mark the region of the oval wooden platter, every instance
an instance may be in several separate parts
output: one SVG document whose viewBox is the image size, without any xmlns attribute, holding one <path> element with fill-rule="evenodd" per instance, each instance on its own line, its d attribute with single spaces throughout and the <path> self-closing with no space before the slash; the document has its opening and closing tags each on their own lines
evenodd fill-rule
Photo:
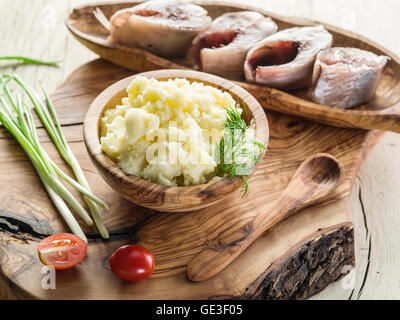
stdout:
<svg viewBox="0 0 400 320">
<path fill-rule="evenodd" d="M 219 1 L 193 1 L 208 10 L 210 16 L 214 18 L 226 12 L 246 10 L 254 10 L 272 18 L 277 23 L 279 30 L 296 26 L 303 26 L 321 24 L 334 35 L 333 46 L 355 47 L 370 51 L 380 55 L 384 54 L 391 58 L 386 67 L 377 89 L 375 98 L 367 104 L 351 109 L 344 110 L 316 104 L 309 99 L 307 90 L 302 90 L 287 92 L 241 81 L 236 82 L 250 92 L 262 104 L 263 108 L 301 117 L 317 122 L 339 127 L 386 130 L 400 133 L 400 58 L 395 54 L 372 41 L 351 32 L 323 23 L 300 18 L 286 17 L 280 16 L 246 4 L 231 4 Z M 119 1 L 106 3 L 89 4 L 75 8 L 65 21 L 67 27 L 81 43 L 105 59 L 119 65 L 139 72 L 165 68 L 193 68 L 193 63 L 188 59 L 167 60 L 141 49 L 114 44 L 110 44 L 107 40 L 109 33 L 96 19 L 93 14 L 93 10 L 98 6 L 109 19 L 116 10 L 133 6 L 142 1 Z"/>
<path fill-rule="evenodd" d="M 347 205 L 347 199 L 359 169 L 368 152 L 381 136 L 383 132 L 336 128 L 322 125 L 270 111 L 266 111 L 270 124 L 270 138 L 269 149 L 249 183 L 250 191 L 246 198 L 242 199 L 240 190 L 219 204 L 204 209 L 186 213 L 160 213 L 134 205 L 112 190 L 96 171 L 87 154 L 83 140 L 82 124 L 89 105 L 100 92 L 113 83 L 132 74 L 133 72 L 103 60 L 95 60 L 74 71 L 52 96 L 66 136 L 85 173 L 94 192 L 109 205 L 111 211 L 102 214 L 110 234 L 110 241 L 103 241 L 93 229 L 85 229 L 89 239 L 88 255 L 81 264 L 72 269 L 57 273 L 55 290 L 42 289 L 42 266 L 37 257 L 36 248 L 40 239 L 51 234 L 68 231 L 43 188 L 37 175 L 23 151 L 4 129 L 0 127 L 0 170 L 8 173 L 0 175 L 0 281 L 0 300 L 9 298 L 66 299 L 202 299 L 225 298 L 258 299 L 304 299 L 321 290 L 341 276 L 343 265 L 354 265 L 354 242 L 353 227 Z M 280 223 L 257 240 L 233 263 L 216 276 L 206 281 L 196 283 L 188 280 L 185 274 L 187 265 L 196 254 L 225 234 L 243 226 L 260 213 L 269 210 L 304 159 L 317 152 L 326 152 L 335 156 L 345 166 L 345 179 L 327 202 L 317 207 L 306 209 Z M 106 260 L 119 245 L 138 243 L 152 250 L 156 261 L 155 273 L 148 279 L 137 283 L 126 283 L 112 275 Z M 40 138 L 49 154 L 64 170 L 68 170 L 44 130 L 39 128 Z M 2 287 L 2 281 L 11 288 Z"/>
</svg>

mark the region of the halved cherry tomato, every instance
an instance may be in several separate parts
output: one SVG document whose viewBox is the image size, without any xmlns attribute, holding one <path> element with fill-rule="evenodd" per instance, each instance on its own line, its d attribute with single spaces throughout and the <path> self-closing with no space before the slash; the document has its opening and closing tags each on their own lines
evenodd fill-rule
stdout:
<svg viewBox="0 0 400 320">
<path fill-rule="evenodd" d="M 152 273 L 154 269 L 154 256 L 151 251 L 144 247 L 139 245 L 127 245 L 119 248 L 110 256 L 109 261 L 111 269 L 115 275 L 124 280 L 129 281 L 137 281 L 145 279 L 149 277 Z"/>
<path fill-rule="evenodd" d="M 87 250 L 87 246 L 86 242 L 76 235 L 67 233 L 62 233 L 47 237 L 40 242 L 37 249 L 39 258 L 43 264 L 53 266 L 57 270 L 67 269 L 72 267 L 82 261 L 86 254 Z"/>
</svg>

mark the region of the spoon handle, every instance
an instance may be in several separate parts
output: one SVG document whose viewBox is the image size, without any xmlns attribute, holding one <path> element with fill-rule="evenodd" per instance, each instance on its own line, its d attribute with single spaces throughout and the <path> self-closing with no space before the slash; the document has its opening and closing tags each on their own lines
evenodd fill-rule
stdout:
<svg viewBox="0 0 400 320">
<path fill-rule="evenodd" d="M 234 260 L 253 242 L 265 231 L 279 222 L 289 215 L 287 210 L 288 204 L 283 197 L 279 197 L 274 206 L 271 210 L 259 215 L 253 220 L 224 236 L 218 238 L 191 260 L 187 268 L 187 276 L 194 281 L 202 281 L 210 278 L 221 271 Z M 296 200 L 289 204 L 291 209 Z"/>
<path fill-rule="evenodd" d="M 221 237 L 217 238 L 191 260 L 187 268 L 187 274 L 188 278 L 194 281 L 200 281 L 207 280 L 221 271 L 233 261 L 252 243 L 267 230 L 286 218 L 327 195 L 336 187 L 340 179 L 328 186 L 313 182 L 308 178 L 311 172 L 306 170 L 306 177 L 304 174 L 304 166 L 312 157 L 305 160 L 295 174 L 287 187 L 276 201 L 271 209 L 260 214 L 251 221 L 239 228 Z"/>
</svg>

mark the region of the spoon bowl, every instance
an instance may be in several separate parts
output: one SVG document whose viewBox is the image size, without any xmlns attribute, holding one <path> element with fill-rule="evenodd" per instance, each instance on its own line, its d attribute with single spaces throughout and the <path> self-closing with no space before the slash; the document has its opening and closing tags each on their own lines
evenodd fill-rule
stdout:
<svg viewBox="0 0 400 320">
<path fill-rule="evenodd" d="M 336 186 L 338 179 L 341 179 L 341 175 L 343 172 L 341 165 L 337 160 L 332 158 L 325 154 L 320 154 L 310 160 L 304 168 L 301 174 L 302 179 L 305 184 L 312 184 L 312 183 L 326 187 L 326 189 L 329 189 L 329 185 Z"/>
</svg>

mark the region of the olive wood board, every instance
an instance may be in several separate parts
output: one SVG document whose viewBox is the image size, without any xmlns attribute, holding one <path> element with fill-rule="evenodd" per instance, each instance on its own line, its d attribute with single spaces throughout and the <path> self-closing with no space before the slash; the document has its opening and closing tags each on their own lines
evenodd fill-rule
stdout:
<svg viewBox="0 0 400 320">
<path fill-rule="evenodd" d="M 270 128 L 269 149 L 249 183 L 249 195 L 243 199 L 239 190 L 224 201 L 201 210 L 181 213 L 160 213 L 134 205 L 112 190 L 96 172 L 87 154 L 82 135 L 82 124 L 87 108 L 96 96 L 109 85 L 133 73 L 128 70 L 114 65 L 100 58 L 82 66 L 72 73 L 52 96 L 66 136 L 84 171 L 94 192 L 109 205 L 110 211 L 102 215 L 110 233 L 110 240 L 102 241 L 94 229 L 85 229 L 89 239 L 88 253 L 82 263 L 72 269 L 56 272 L 56 290 L 42 289 L 42 265 L 37 258 L 36 247 L 41 239 L 51 234 L 68 231 L 45 191 L 35 171 L 22 150 L 4 129 L 0 128 L 0 168 L 3 173 L 0 178 L 0 274 L 3 282 L 9 286 L 12 297 L 30 299 L 304 299 L 318 292 L 343 275 L 342 268 L 346 265 L 354 265 L 354 233 L 348 206 L 348 197 L 359 169 L 368 152 L 383 135 L 381 131 L 368 131 L 325 126 L 266 110 Z M 346 171 L 344 180 L 327 202 L 302 211 L 278 224 L 253 243 L 238 259 L 216 276 L 206 281 L 193 282 L 186 278 L 186 266 L 191 259 L 210 243 L 225 233 L 240 227 L 261 212 L 268 210 L 288 183 L 297 168 L 306 157 L 317 152 L 331 153 L 342 162 Z M 151 278 L 135 283 L 127 283 L 113 276 L 106 259 L 120 245 L 138 243 L 153 251 L 157 263 Z M 49 154 L 62 168 L 67 169 L 43 128 L 39 128 L 39 136 Z"/>
<path fill-rule="evenodd" d="M 351 109 L 344 110 L 321 105 L 312 102 L 309 98 L 309 93 L 308 89 L 286 92 L 255 84 L 246 83 L 243 79 L 237 83 L 254 95 L 265 109 L 302 117 L 308 120 L 339 127 L 386 130 L 400 133 L 400 59 L 396 54 L 374 42 L 362 36 L 340 28 L 319 22 L 297 17 L 286 17 L 274 14 L 257 7 L 244 4 L 234 4 L 222 1 L 201 1 L 191 1 L 203 6 L 212 18 L 228 12 L 246 10 L 254 10 L 272 18 L 277 24 L 279 30 L 297 26 L 305 26 L 321 24 L 333 34 L 333 42 L 332 46 L 355 47 L 373 52 L 379 55 L 388 55 L 390 59 L 385 68 L 377 89 L 374 99 L 368 103 Z M 141 49 L 108 43 L 107 38 L 109 33 L 96 19 L 93 14 L 93 10 L 98 6 L 109 19 L 115 11 L 140 3 L 142 1 L 117 1 L 113 2 L 94 3 L 76 7 L 65 21 L 67 27 L 79 42 L 105 59 L 121 66 L 140 72 L 160 69 L 195 68 L 191 58 L 168 60 Z"/>
</svg>

